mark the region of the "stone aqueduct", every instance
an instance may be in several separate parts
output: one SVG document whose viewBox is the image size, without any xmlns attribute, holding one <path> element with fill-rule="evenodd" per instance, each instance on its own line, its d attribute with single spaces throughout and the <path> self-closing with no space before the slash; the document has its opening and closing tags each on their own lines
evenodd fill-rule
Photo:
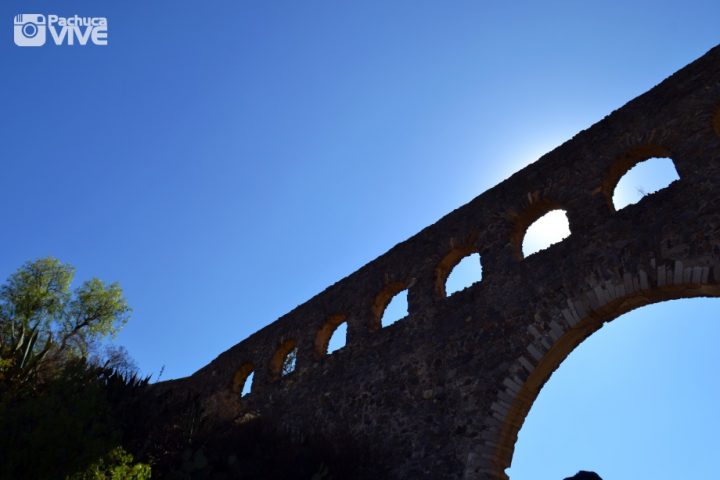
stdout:
<svg viewBox="0 0 720 480">
<path fill-rule="evenodd" d="M 232 420 L 252 411 L 273 418 L 291 434 L 349 435 L 386 453 L 393 461 L 392 478 L 505 479 L 519 429 L 540 389 L 563 359 L 581 342 L 608 321 L 639 306 L 679 297 L 720 296 L 720 45 L 691 64 L 503 182 L 464 205 L 225 352 L 192 376 L 165 383 L 169 388 L 188 388 L 198 393 L 209 414 Z M 658 156 L 672 158 L 681 180 L 629 207 L 615 212 L 611 196 L 620 177 L 639 161 Z M 520 248 L 527 226 L 547 212 L 559 208 L 566 210 L 572 234 L 564 240 L 524 259 Z M 444 286 L 448 273 L 464 256 L 476 252 L 482 257 L 483 281 L 447 297 Z M 408 316 L 383 329 L 379 320 L 392 295 L 408 289 Z M 330 355 L 325 352 L 330 334 L 340 322 L 347 322 L 346 346 Z M 284 376 L 280 371 L 285 353 L 297 348 L 296 371 Z M 241 397 L 238 391 L 249 372 L 255 372 L 251 394 Z"/>
</svg>

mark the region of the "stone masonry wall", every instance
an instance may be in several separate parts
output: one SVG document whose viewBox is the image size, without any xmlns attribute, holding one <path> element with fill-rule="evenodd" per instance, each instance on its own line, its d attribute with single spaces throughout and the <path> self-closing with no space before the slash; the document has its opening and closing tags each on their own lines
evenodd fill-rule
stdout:
<svg viewBox="0 0 720 480">
<path fill-rule="evenodd" d="M 393 459 L 393 478 L 501 479 L 510 463 L 517 432 L 540 388 L 568 353 L 605 322 L 639 306 L 671 298 L 720 295 L 720 46 L 498 185 L 475 198 L 225 352 L 190 377 L 165 383 L 168 388 L 190 388 L 200 393 L 209 412 L 229 421 L 250 411 L 273 418 L 292 435 L 316 433 L 328 436 L 343 434 L 381 450 Z M 612 193 L 620 177 L 638 162 L 651 157 L 671 157 L 681 180 L 617 212 L 612 207 Z M 565 240 L 526 258 L 521 255 L 522 236 L 533 221 L 556 207 L 566 210 L 572 234 Z M 443 288 L 448 273 L 465 255 L 478 251 L 483 267 L 482 281 L 447 298 Z M 391 296 L 407 287 L 409 316 L 383 329 L 378 320 Z M 348 321 L 347 345 L 327 356 L 322 345 L 340 321 Z M 283 377 L 277 374 L 284 353 L 296 345 L 298 350 L 296 371 Z M 255 372 L 252 393 L 242 398 L 236 390 L 248 373 Z"/>
</svg>

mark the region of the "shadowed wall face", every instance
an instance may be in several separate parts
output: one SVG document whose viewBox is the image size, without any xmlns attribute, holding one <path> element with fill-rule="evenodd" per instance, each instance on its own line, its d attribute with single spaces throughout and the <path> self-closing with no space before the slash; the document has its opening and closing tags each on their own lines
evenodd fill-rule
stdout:
<svg viewBox="0 0 720 480">
<path fill-rule="evenodd" d="M 171 388 L 189 388 L 201 394 L 209 414 L 230 420 L 252 411 L 278 422 L 291 436 L 347 434 L 393 459 L 392 471 L 396 478 L 501 479 L 512 458 L 517 433 L 542 385 L 567 355 L 603 323 L 639 306 L 673 298 L 717 295 L 720 291 L 720 134 L 717 126 L 720 101 L 720 48 L 717 48 L 500 184 L 471 201 L 227 351 L 191 377 L 164 384 Z M 670 160 L 679 179 L 658 192 L 642 196 L 637 203 L 618 208 L 613 193 L 624 174 L 651 157 Z M 533 253 L 523 247 L 529 227 L 552 211 L 564 213 L 568 230 L 550 247 Z M 480 281 L 448 296 L 446 282 L 454 267 L 471 254 L 479 256 L 482 267 Z M 381 320 L 392 299 L 401 292 L 407 293 L 407 316 L 389 325 Z M 328 355 L 328 343 L 334 329 L 346 324 L 346 346 Z M 241 398 L 241 384 L 253 373 L 252 393 Z"/>
</svg>

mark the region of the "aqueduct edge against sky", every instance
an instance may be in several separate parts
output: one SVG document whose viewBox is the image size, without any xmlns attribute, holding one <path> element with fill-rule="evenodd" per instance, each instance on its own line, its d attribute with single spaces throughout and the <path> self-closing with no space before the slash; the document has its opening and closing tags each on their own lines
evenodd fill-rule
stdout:
<svg viewBox="0 0 720 480">
<path fill-rule="evenodd" d="M 570 351 L 605 322 L 639 306 L 672 298 L 720 295 L 720 100 L 720 46 L 503 182 L 469 202 L 225 352 L 190 377 L 163 383 L 158 387 L 182 391 L 188 389 L 200 395 L 207 415 L 222 421 L 234 421 L 249 413 L 269 417 L 291 435 L 351 436 L 357 443 L 392 458 L 392 478 L 501 479 L 510 462 L 517 433 L 542 384 Z M 681 179 L 637 204 L 615 212 L 611 194 L 620 177 L 636 163 L 654 156 L 671 157 Z M 528 226 L 547 211 L 560 207 L 568 213 L 571 236 L 539 253 L 523 258 L 520 244 Z M 483 281 L 446 298 L 443 281 L 455 263 L 471 252 L 479 252 L 483 263 Z M 387 328 L 377 324 L 379 316 L 393 293 L 408 288 L 408 316 Z M 347 346 L 331 355 L 318 354 L 329 328 L 341 320 L 347 322 Z M 297 366 L 291 375 L 278 375 L 278 351 L 297 348 Z M 242 398 L 236 390 L 238 370 L 246 374 L 254 369 L 253 392 Z"/>
</svg>

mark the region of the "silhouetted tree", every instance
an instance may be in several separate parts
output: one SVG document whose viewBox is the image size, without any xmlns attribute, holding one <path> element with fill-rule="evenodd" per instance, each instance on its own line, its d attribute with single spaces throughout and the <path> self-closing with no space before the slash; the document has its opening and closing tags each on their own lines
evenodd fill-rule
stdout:
<svg viewBox="0 0 720 480">
<path fill-rule="evenodd" d="M 149 379 L 138 378 L 137 369 L 124 348 L 104 345 L 102 340 L 115 334 L 128 319 L 130 310 L 117 283 L 106 285 L 96 278 L 86 281 L 73 291 L 69 290 L 75 269 L 52 258 L 44 258 L 24 265 L 0 287 L 0 432 L 0 479 L 42 478 L 49 479 L 95 480 L 123 478 L 142 480 L 150 477 L 149 465 L 134 463 L 131 454 L 121 446 L 129 430 L 136 431 L 133 421 Z"/>
<path fill-rule="evenodd" d="M 0 385 L 6 389 L 36 385 L 39 376 L 49 376 L 58 371 L 66 361 L 87 356 L 94 344 L 104 337 L 115 334 L 128 319 L 130 311 L 117 282 L 106 286 L 100 279 L 94 278 L 85 282 L 73 292 L 69 291 L 75 269 L 53 258 L 44 258 L 26 264 L 13 274 L 0 289 Z"/>
</svg>

